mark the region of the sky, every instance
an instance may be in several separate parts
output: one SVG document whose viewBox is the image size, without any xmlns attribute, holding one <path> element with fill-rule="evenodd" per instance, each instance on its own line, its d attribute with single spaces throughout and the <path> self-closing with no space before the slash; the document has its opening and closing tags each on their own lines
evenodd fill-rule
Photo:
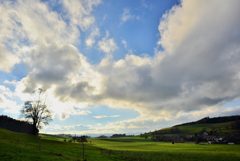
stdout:
<svg viewBox="0 0 240 161">
<path fill-rule="evenodd" d="M 49 125 L 44 127 L 40 132 L 58 134 L 63 133 L 68 134 L 107 135 L 123 133 L 128 134 L 138 134 L 200 119 L 207 116 L 212 117 L 236 115 L 240 114 L 240 21 L 240 0 L 160 0 L 156 1 L 138 0 L 134 1 L 122 0 L 49 0 L 0 0 L 0 115 L 6 115 L 19 120 L 20 110 L 25 101 L 30 100 L 30 93 L 38 88 L 45 89 L 51 102 L 48 107 L 52 111 L 53 120 Z"/>
</svg>

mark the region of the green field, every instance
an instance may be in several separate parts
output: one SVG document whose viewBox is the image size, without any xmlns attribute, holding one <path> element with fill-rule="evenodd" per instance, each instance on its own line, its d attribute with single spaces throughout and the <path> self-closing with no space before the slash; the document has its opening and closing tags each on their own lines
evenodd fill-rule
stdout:
<svg viewBox="0 0 240 161">
<path fill-rule="evenodd" d="M 153 142 L 149 139 L 145 139 L 138 137 L 132 138 L 124 138 L 114 139 L 115 141 L 108 141 L 96 139 L 91 139 L 94 145 L 94 146 L 109 149 L 120 151 L 126 151 L 131 152 L 136 154 L 136 153 L 144 155 L 151 160 L 210 160 L 240 160 L 240 155 L 239 151 L 240 149 L 240 145 L 216 145 L 218 144 L 212 145 L 198 145 L 191 143 L 177 143 L 173 144 L 170 142 Z M 131 141 L 129 142 L 123 142 L 125 141 Z"/>
<path fill-rule="evenodd" d="M 194 160 L 215 161 L 228 160 L 235 161 L 240 160 L 240 145 L 197 145 L 190 143 L 177 143 L 173 144 L 169 142 L 154 142 L 149 139 L 145 139 L 141 137 L 127 137 L 123 138 L 117 138 L 104 140 L 98 139 L 87 139 L 92 143 L 85 143 L 85 157 L 87 161 L 105 161 L 111 160 L 115 161 L 126 160 L 156 161 L 163 160 L 169 161 L 174 160 Z M 0 128 L 0 160 L 82 160 L 82 144 L 76 143 L 62 142 L 66 138 L 52 135 L 47 135 L 33 136 L 31 135 L 13 132 Z M 41 150 L 39 150 L 39 144 L 40 136 L 42 140 Z M 17 139 L 19 134 L 19 140 Z"/>
<path fill-rule="evenodd" d="M 0 128 L 0 161 L 7 161 L 11 160 L 13 161 L 20 160 L 18 161 L 37 160 L 41 161 L 50 160 L 82 160 L 83 155 L 82 154 L 82 144 L 63 142 L 63 138 L 52 136 L 50 135 L 46 136 L 42 136 L 41 151 L 39 148 L 40 137 L 26 134 L 13 132 Z M 93 161 L 100 160 L 98 161 L 123 160 L 123 159 L 116 158 L 113 154 L 111 157 L 105 155 L 101 155 L 100 148 L 92 146 L 85 144 L 85 157 L 89 161 Z M 19 134 L 19 139 L 17 138 Z"/>
</svg>

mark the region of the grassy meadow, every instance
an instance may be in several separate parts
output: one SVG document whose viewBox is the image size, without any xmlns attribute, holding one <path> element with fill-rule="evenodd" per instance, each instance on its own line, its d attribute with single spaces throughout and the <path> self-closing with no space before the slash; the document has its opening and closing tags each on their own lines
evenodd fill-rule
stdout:
<svg viewBox="0 0 240 161">
<path fill-rule="evenodd" d="M 154 142 L 149 139 L 146 139 L 138 137 L 130 138 L 108 139 L 115 141 L 110 141 L 95 139 L 91 139 L 94 146 L 106 149 L 111 150 L 119 151 L 119 156 L 121 156 L 121 151 L 130 153 L 134 156 L 140 156 L 141 154 L 142 160 L 153 160 L 180 160 L 207 160 L 211 161 L 216 160 L 240 160 L 240 145 L 232 145 L 234 146 L 224 144 L 220 145 L 219 144 L 207 145 L 201 145 L 190 143 L 177 143 L 173 144 L 170 142 Z"/>
<path fill-rule="evenodd" d="M 60 160 L 77 160 L 81 161 L 83 157 L 82 150 L 82 144 L 76 143 L 63 142 L 64 138 L 56 137 L 50 135 L 46 136 L 42 136 L 41 149 L 40 151 L 39 149 L 40 137 L 26 134 L 13 132 L 0 128 L 0 161 L 7 161 L 11 160 L 14 161 L 18 160 L 20 161 L 24 160 L 25 161 L 32 160 L 36 161 L 37 160 L 41 161 Z M 110 156 L 102 155 L 101 154 L 100 148 L 94 146 L 90 146 L 87 142 L 84 146 L 85 146 L 85 158 L 89 161 L 97 161 L 95 160 L 104 161 L 109 161 L 114 160 L 119 161 L 124 159 L 117 158 L 113 155 Z M 19 139 L 17 138 L 19 134 Z"/>
<path fill-rule="evenodd" d="M 164 160 L 168 161 L 177 160 L 195 160 L 214 161 L 229 160 L 234 161 L 240 160 L 240 145 L 197 145 L 189 142 L 187 143 L 177 143 L 173 144 L 170 142 L 156 142 L 136 136 L 137 137 L 129 137 L 109 139 L 98 139 L 96 138 L 88 139 L 89 143 L 85 143 L 85 159 L 88 161 L 113 161 L 128 160 L 155 161 Z M 82 144 L 78 143 L 71 143 L 63 141 L 66 137 L 42 134 L 39 136 L 34 136 L 26 134 L 13 132 L 0 128 L 0 160 L 46 160 L 83 160 L 82 148 Z M 41 149 L 40 151 L 39 148 L 40 137 L 42 138 Z"/>
</svg>

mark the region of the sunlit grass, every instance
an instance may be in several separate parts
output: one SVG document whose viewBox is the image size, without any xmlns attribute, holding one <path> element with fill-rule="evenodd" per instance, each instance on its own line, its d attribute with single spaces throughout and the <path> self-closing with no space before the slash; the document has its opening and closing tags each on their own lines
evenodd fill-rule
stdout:
<svg viewBox="0 0 240 161">
<path fill-rule="evenodd" d="M 173 144 L 170 142 L 154 142 L 149 139 L 145 139 L 142 137 L 126 137 L 122 138 L 117 138 L 109 139 L 115 141 L 109 141 L 98 139 L 88 139 L 89 143 L 85 143 L 85 158 L 89 161 L 127 160 L 132 161 L 136 160 L 147 161 L 154 161 L 165 160 L 169 161 L 174 160 L 193 160 L 216 161 L 227 160 L 236 161 L 240 160 L 240 145 L 198 145 L 187 143 L 177 143 Z M 64 142 L 65 137 L 61 137 L 52 135 L 39 135 L 41 137 L 25 134 L 13 132 L 0 128 L 0 160 L 42 160 L 82 160 L 82 143 L 75 143 Z M 39 150 L 39 145 L 40 137 L 42 138 L 41 150 Z M 17 139 L 19 134 L 19 140 Z"/>
</svg>

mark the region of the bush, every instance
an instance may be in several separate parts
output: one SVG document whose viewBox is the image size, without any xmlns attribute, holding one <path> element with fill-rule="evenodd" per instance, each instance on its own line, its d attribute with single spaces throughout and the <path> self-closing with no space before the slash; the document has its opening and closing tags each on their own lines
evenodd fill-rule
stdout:
<svg viewBox="0 0 240 161">
<path fill-rule="evenodd" d="M 66 139 L 64 139 L 64 142 L 66 142 Z"/>
<path fill-rule="evenodd" d="M 197 138 L 197 141 L 196 139 L 195 144 L 199 144 L 200 140 L 199 142 L 199 138 Z"/>
<path fill-rule="evenodd" d="M 71 139 L 69 140 L 68 141 L 68 142 L 72 142 L 72 139 Z"/>
<path fill-rule="evenodd" d="M 172 144 L 174 144 L 174 141 L 172 141 Z"/>
</svg>

